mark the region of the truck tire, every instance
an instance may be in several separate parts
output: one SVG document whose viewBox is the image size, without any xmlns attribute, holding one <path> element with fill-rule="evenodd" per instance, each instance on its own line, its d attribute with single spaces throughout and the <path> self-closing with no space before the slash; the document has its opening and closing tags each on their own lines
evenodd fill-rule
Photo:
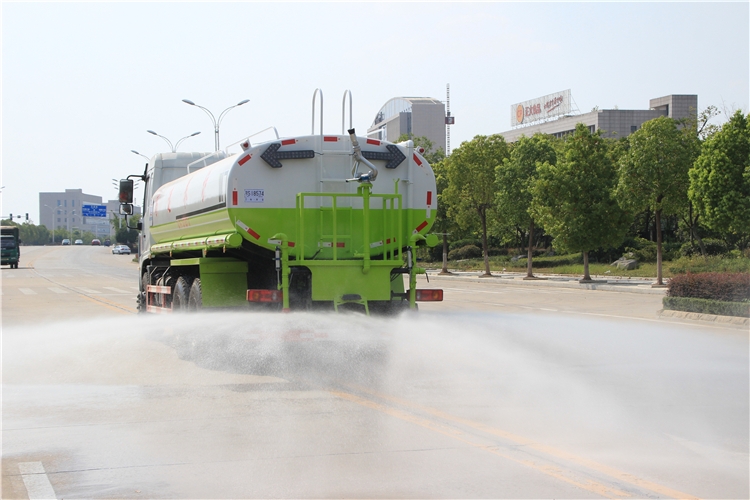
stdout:
<svg viewBox="0 0 750 500">
<path fill-rule="evenodd" d="M 172 308 L 173 312 L 184 312 L 188 310 L 190 289 L 191 291 L 189 279 L 182 276 L 177 279 L 177 280 L 172 293 Z"/>
<path fill-rule="evenodd" d="M 190 289 L 188 304 L 188 311 L 195 312 L 202 310 L 202 293 L 201 282 L 199 278 L 195 278 Z"/>
</svg>

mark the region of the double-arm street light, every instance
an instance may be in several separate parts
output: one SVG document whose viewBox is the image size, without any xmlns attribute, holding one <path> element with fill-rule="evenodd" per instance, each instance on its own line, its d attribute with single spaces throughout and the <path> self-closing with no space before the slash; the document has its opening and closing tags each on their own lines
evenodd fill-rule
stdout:
<svg viewBox="0 0 750 500">
<path fill-rule="evenodd" d="M 175 153 L 180 144 L 186 139 L 200 134 L 200 131 L 194 133 L 189 135 L 182 138 L 173 146 L 171 141 L 167 138 L 159 134 L 152 130 L 147 130 L 147 132 L 151 134 L 159 137 L 166 141 L 169 146 L 170 146 L 171 152 Z"/>
<path fill-rule="evenodd" d="M 226 113 L 232 109 L 247 103 L 250 99 L 246 99 L 240 102 L 235 105 L 229 107 L 222 111 L 217 120 L 211 112 L 206 108 L 202 106 L 196 104 L 192 101 L 187 99 L 183 99 L 182 101 L 192 106 L 195 106 L 203 110 L 210 118 L 214 126 L 215 136 L 215 150 L 219 151 L 220 147 L 219 136 L 219 128 L 222 120 Z"/>
</svg>

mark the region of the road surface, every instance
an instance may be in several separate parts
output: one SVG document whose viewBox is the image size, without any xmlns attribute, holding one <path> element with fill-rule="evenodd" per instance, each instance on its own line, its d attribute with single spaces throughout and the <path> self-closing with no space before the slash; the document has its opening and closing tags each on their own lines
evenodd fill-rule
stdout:
<svg viewBox="0 0 750 500">
<path fill-rule="evenodd" d="M 660 295 L 449 279 L 420 278 L 420 286 L 441 286 L 447 291 L 444 304 L 422 304 L 419 314 L 387 319 L 350 315 L 213 314 L 144 316 L 134 314 L 137 271 L 130 257 L 113 255 L 104 247 L 25 248 L 20 270 L 2 269 L 3 327 L 2 498 L 325 498 L 329 497 L 470 498 L 748 498 L 748 332 L 744 328 L 659 320 Z"/>
</svg>

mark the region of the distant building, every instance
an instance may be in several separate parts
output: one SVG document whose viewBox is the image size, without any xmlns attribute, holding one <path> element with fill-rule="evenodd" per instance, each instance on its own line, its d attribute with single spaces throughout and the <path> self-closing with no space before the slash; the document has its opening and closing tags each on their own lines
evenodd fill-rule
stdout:
<svg viewBox="0 0 750 500">
<path fill-rule="evenodd" d="M 441 149 L 446 150 L 446 112 L 444 103 L 434 98 L 422 97 L 398 97 L 389 100 L 377 113 L 367 133 L 368 137 L 391 142 L 395 142 L 401 135 L 406 134 L 412 137 L 424 136 L 433 143 L 433 150 Z"/>
<path fill-rule="evenodd" d="M 524 135 L 529 137 L 537 133 L 549 134 L 558 138 L 573 133 L 577 124 L 582 123 L 587 126 L 592 133 L 601 130 L 603 137 L 612 138 L 626 137 L 640 128 L 644 122 L 663 116 L 678 119 L 697 116 L 698 99 L 696 95 L 669 95 L 649 100 L 649 109 L 643 110 L 622 110 L 618 109 L 598 110 L 576 115 L 567 115 L 551 121 L 533 123 L 527 126 L 520 126 L 501 133 L 507 142 L 514 142 Z"/>
<path fill-rule="evenodd" d="M 39 193 L 39 202 L 40 224 L 51 230 L 63 229 L 68 230 L 78 229 L 90 232 L 101 238 L 111 236 L 112 230 L 110 220 L 113 215 L 119 217 L 119 202 L 113 199 L 104 204 L 101 196 L 91 195 L 83 193 L 82 189 L 67 189 L 63 192 L 53 192 Z M 134 207 L 134 213 L 140 213 L 140 207 Z"/>
</svg>

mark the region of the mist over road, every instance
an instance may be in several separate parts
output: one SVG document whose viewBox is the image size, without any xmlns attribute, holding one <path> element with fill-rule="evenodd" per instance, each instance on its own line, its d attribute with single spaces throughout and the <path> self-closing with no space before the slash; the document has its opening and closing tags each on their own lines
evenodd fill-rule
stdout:
<svg viewBox="0 0 750 500">
<path fill-rule="evenodd" d="M 419 313 L 392 318 L 369 318 L 362 315 L 211 313 L 195 315 L 135 315 L 137 268 L 128 256 L 112 255 L 103 247 L 24 247 L 19 270 L 2 269 L 3 329 L 2 498 L 270 498 L 384 497 L 425 498 L 748 498 L 748 451 L 749 381 L 748 334 L 744 329 L 658 320 L 661 295 L 487 283 L 463 280 L 420 278 L 420 285 L 445 288 L 445 303 L 422 303 Z"/>
</svg>

